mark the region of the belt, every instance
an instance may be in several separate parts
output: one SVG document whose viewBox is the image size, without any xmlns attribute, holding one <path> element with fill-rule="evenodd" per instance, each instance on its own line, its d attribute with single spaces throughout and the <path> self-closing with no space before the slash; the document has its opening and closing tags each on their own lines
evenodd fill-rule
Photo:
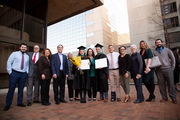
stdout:
<svg viewBox="0 0 180 120">
<path fill-rule="evenodd" d="M 108 69 L 111 70 L 118 70 L 120 68 L 115 68 L 113 69 Z"/>
<path fill-rule="evenodd" d="M 14 70 L 12 70 L 12 71 L 23 74 L 24 73 L 26 72 L 21 72 Z"/>
</svg>

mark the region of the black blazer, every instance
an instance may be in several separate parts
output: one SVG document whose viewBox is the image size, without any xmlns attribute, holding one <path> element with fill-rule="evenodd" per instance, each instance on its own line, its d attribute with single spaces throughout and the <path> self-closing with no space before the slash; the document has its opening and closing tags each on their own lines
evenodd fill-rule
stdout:
<svg viewBox="0 0 180 120">
<path fill-rule="evenodd" d="M 42 79 L 41 76 L 43 73 L 45 75 L 45 79 L 51 79 L 52 77 L 51 68 L 50 59 L 48 62 L 48 59 L 46 57 L 42 56 L 41 56 L 38 62 L 38 68 L 40 79 Z"/>
<path fill-rule="evenodd" d="M 51 58 L 51 66 L 52 74 L 56 74 L 57 76 L 58 78 L 60 74 L 60 68 L 61 62 L 60 61 L 59 54 L 57 53 L 55 54 L 53 54 Z M 63 57 L 63 71 L 64 75 L 68 75 L 68 67 L 67 56 L 63 54 L 62 53 Z"/>
</svg>

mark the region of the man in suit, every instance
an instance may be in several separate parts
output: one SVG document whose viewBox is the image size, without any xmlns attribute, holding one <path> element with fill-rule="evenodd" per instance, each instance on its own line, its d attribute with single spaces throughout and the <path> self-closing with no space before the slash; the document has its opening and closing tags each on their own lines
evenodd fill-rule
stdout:
<svg viewBox="0 0 180 120">
<path fill-rule="evenodd" d="M 34 96 L 33 103 L 40 103 L 39 98 L 39 81 L 38 70 L 38 66 L 37 64 L 39 63 L 37 63 L 39 59 L 41 56 L 41 54 L 39 52 L 40 49 L 38 45 L 34 45 L 33 50 L 34 48 L 34 52 L 30 52 L 26 53 L 28 54 L 30 59 L 29 60 L 29 71 L 27 85 L 27 98 L 28 104 L 26 105 L 31 106 L 32 102 L 33 86 L 34 83 Z"/>
<path fill-rule="evenodd" d="M 58 45 L 57 47 L 58 53 L 57 53 L 53 55 L 52 54 L 51 62 L 51 66 L 53 77 L 53 85 L 54 95 L 54 99 L 56 104 L 59 104 L 61 102 L 66 103 L 68 102 L 64 100 L 65 88 L 65 80 L 68 76 L 68 67 L 67 56 L 63 54 L 62 53 L 63 49 L 63 45 Z M 58 86 L 60 86 L 60 100 L 58 97 Z"/>
</svg>

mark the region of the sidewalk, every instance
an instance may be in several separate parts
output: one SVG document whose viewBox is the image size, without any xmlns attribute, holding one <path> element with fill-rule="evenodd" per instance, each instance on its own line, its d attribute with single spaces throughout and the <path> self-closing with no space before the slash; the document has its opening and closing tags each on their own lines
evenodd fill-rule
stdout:
<svg viewBox="0 0 180 120">
<path fill-rule="evenodd" d="M 17 91 L 14 96 L 13 103 L 9 111 L 5 112 L 4 113 L 3 109 L 5 105 L 5 101 L 7 90 L 8 89 L 2 90 L 0 90 L 0 119 L 3 120 L 14 120 L 18 119 L 27 120 L 45 120 L 49 119 L 56 120 L 180 120 L 180 92 L 177 92 L 177 96 L 178 104 L 173 104 L 169 98 L 169 101 L 165 103 L 161 103 L 159 102 L 161 98 L 158 86 L 156 85 L 155 93 L 156 97 L 155 102 L 144 102 L 140 104 L 135 104 L 132 102 L 136 99 L 136 95 L 135 86 L 131 85 L 130 93 L 132 98 L 132 101 L 128 103 L 116 102 L 110 102 L 110 90 L 109 93 L 109 99 L 108 103 L 101 102 L 97 101 L 89 101 L 88 100 L 86 104 L 83 104 L 78 101 L 74 101 L 70 102 L 68 99 L 68 95 L 67 86 L 66 89 L 66 94 L 65 99 L 69 102 L 67 103 L 61 103 L 58 105 L 55 104 L 53 98 L 53 93 L 52 86 L 51 84 L 50 99 L 51 105 L 49 106 L 43 106 L 40 104 L 32 104 L 32 106 L 28 106 L 24 108 L 16 106 L 17 96 Z M 148 97 L 148 93 L 145 87 L 143 85 L 143 92 L 146 100 Z M 121 89 L 121 99 L 125 98 L 124 97 L 124 93 L 122 87 Z M 25 91 L 24 93 L 24 103 L 27 104 L 26 97 L 26 93 Z M 98 93 L 97 98 L 99 98 L 99 94 Z M 25 90 L 26 91 L 26 87 Z"/>
</svg>

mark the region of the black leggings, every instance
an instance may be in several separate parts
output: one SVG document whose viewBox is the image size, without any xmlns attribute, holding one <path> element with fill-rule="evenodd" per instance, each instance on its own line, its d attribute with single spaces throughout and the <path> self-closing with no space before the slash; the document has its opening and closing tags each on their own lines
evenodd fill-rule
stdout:
<svg viewBox="0 0 180 120">
<path fill-rule="evenodd" d="M 68 86 L 68 88 L 69 98 L 73 98 L 74 97 L 73 92 L 74 92 L 73 87 L 73 80 L 67 80 Z M 75 90 L 75 97 L 78 98 L 78 90 Z"/>
<path fill-rule="evenodd" d="M 93 98 L 96 98 L 97 92 L 96 88 L 96 84 L 95 77 L 90 77 L 91 82 L 91 86 L 89 91 L 88 89 L 88 97 L 91 98 L 92 96 L 92 92 L 93 94 Z"/>
<path fill-rule="evenodd" d="M 41 102 L 44 103 L 49 103 L 49 91 L 50 83 L 50 79 L 44 79 L 46 80 L 41 80 Z"/>
<path fill-rule="evenodd" d="M 144 84 L 149 92 L 150 93 L 149 98 L 153 98 L 155 96 L 154 93 L 155 87 L 154 83 L 153 78 L 151 78 L 148 83 L 144 83 Z"/>
</svg>

